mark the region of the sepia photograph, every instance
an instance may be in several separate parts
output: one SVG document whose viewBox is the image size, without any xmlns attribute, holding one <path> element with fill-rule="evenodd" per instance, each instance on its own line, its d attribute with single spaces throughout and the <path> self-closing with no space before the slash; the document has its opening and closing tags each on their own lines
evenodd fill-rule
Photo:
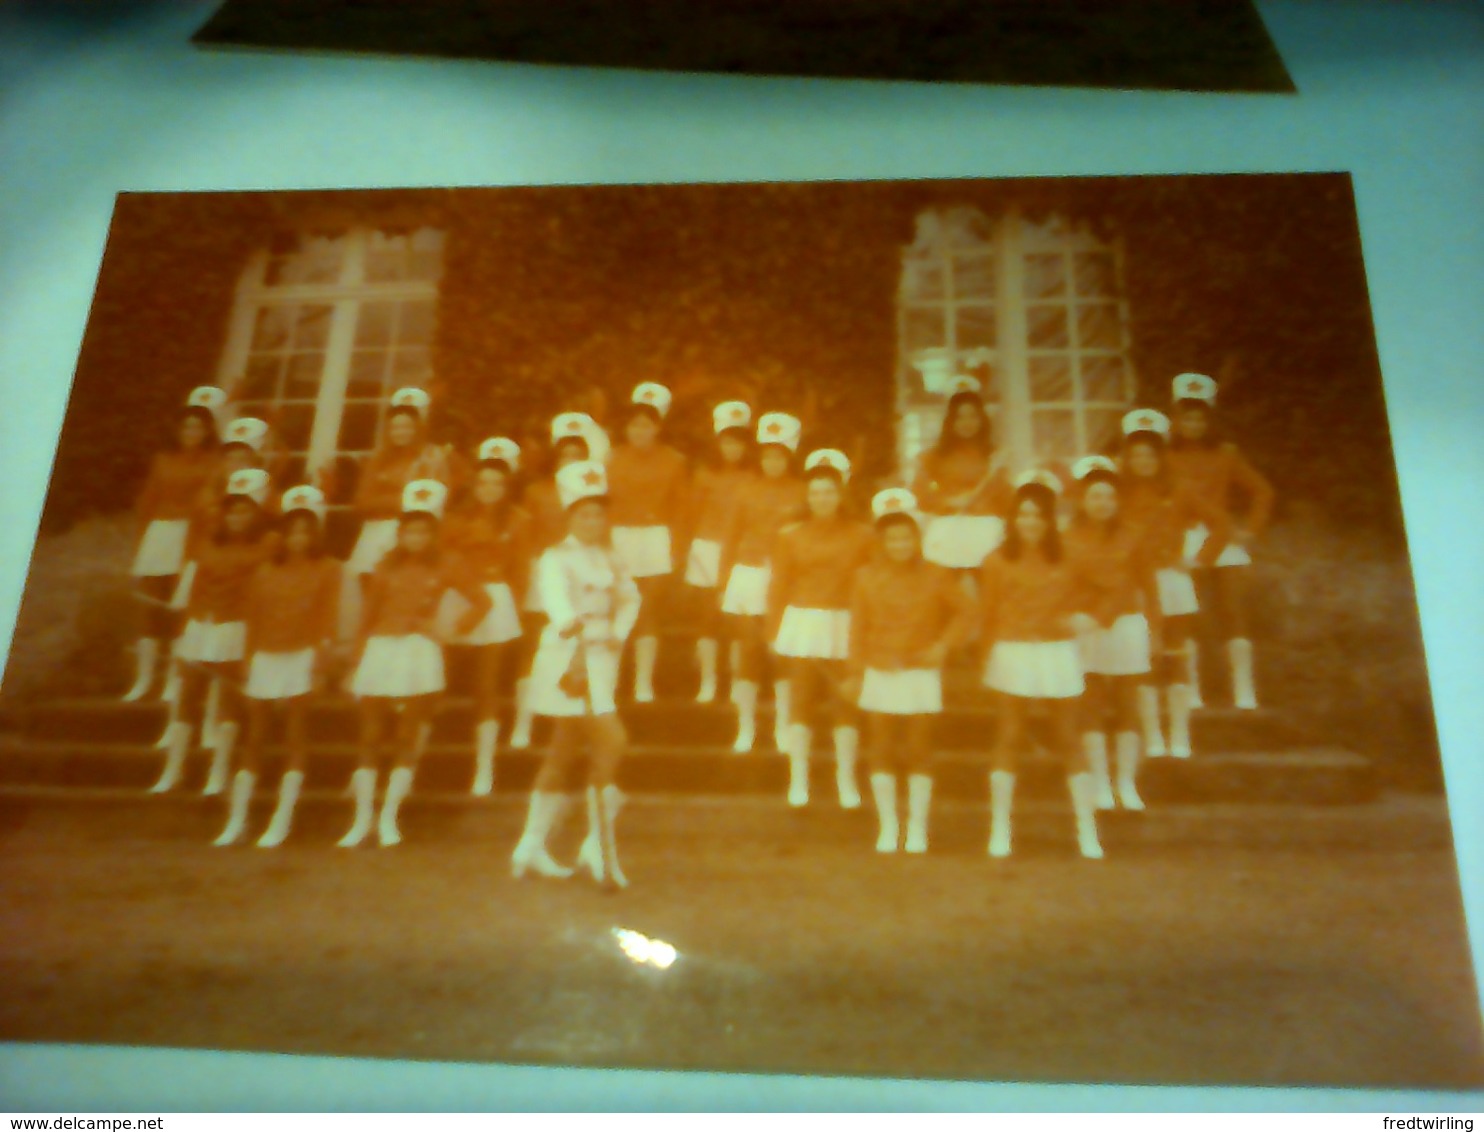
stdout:
<svg viewBox="0 0 1484 1132">
<path fill-rule="evenodd" d="M 1309 174 L 119 194 L 117 198 L 0 696 L 0 1039 L 472 1062 L 997 1081 L 1452 1089 L 1484 1086 L 1484 1044 L 1350 176 Z"/>
</svg>

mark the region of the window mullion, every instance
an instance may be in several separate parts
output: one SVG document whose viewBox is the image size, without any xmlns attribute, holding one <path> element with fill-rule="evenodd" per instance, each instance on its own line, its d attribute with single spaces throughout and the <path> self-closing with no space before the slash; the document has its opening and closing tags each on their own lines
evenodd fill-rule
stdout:
<svg viewBox="0 0 1484 1132">
<path fill-rule="evenodd" d="M 335 460 L 350 370 L 350 365 L 360 304 L 357 299 L 343 299 L 335 304 L 325 350 L 324 361 L 313 424 L 306 456 L 306 472 L 312 481 Z"/>
</svg>

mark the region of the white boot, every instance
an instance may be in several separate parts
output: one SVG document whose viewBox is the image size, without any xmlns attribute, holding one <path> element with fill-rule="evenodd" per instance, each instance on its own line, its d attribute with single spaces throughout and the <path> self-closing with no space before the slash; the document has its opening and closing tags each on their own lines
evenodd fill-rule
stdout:
<svg viewBox="0 0 1484 1132">
<path fill-rule="evenodd" d="M 1242 710 L 1256 710 L 1258 706 L 1255 690 L 1253 667 L 1253 650 L 1252 641 L 1245 639 L 1237 638 L 1229 641 L 1227 647 L 1233 687 L 1233 702 L 1235 707 Z"/>
<path fill-rule="evenodd" d="M 738 716 L 738 733 L 732 749 L 735 754 L 749 753 L 755 745 L 756 733 L 756 712 L 759 689 L 759 685 L 755 681 L 733 680 L 731 698 L 737 708 Z"/>
<path fill-rule="evenodd" d="M 190 724 L 180 721 L 174 721 L 167 726 L 164 737 L 166 753 L 165 764 L 157 781 L 150 789 L 150 793 L 164 793 L 173 789 L 178 785 L 191 744 L 193 730 Z"/>
<path fill-rule="evenodd" d="M 259 848 L 273 848 L 281 845 L 290 831 L 293 815 L 304 779 L 304 772 L 295 770 L 291 770 L 284 773 L 280 783 L 278 802 L 269 824 L 257 843 Z"/>
<path fill-rule="evenodd" d="M 155 745 L 155 749 L 165 749 L 168 745 L 172 726 L 180 721 L 180 687 L 181 681 L 179 667 L 171 661 L 169 665 L 161 697 L 167 708 L 167 723 Z"/>
<path fill-rule="evenodd" d="M 548 853 L 546 841 L 566 803 L 565 795 L 553 792 L 533 791 L 523 832 L 512 856 L 512 875 L 517 879 L 522 877 L 529 871 L 539 876 L 562 879 L 571 876 L 572 870 L 558 864 Z"/>
<path fill-rule="evenodd" d="M 1191 708 L 1191 690 L 1188 685 L 1172 684 L 1167 689 L 1167 698 L 1170 721 L 1169 742 L 1169 755 L 1176 758 L 1190 758 L 1192 751 L 1189 724 Z"/>
<path fill-rule="evenodd" d="M 859 741 L 859 730 L 852 726 L 836 726 L 833 731 L 836 759 L 837 791 L 841 807 L 845 809 L 858 809 L 862 804 L 856 772 Z"/>
<path fill-rule="evenodd" d="M 398 845 L 402 840 L 397 822 L 400 805 L 411 790 L 413 775 L 412 767 L 400 766 L 392 769 L 384 797 L 377 830 L 379 843 L 383 848 Z"/>
<path fill-rule="evenodd" d="M 256 778 L 254 773 L 244 769 L 237 772 L 233 779 L 229 802 L 229 815 L 226 825 L 213 844 L 219 847 L 233 845 L 238 841 L 246 824 L 248 809 L 252 796 Z"/>
<path fill-rule="evenodd" d="M 774 680 L 774 738 L 775 748 L 782 754 L 789 749 L 792 722 L 790 713 L 791 685 L 789 680 Z"/>
<path fill-rule="evenodd" d="M 990 773 L 991 815 L 991 830 L 987 854 L 997 858 L 1006 858 L 1011 855 L 1012 847 L 1011 817 L 1016 776 L 1012 772 L 997 770 Z"/>
<path fill-rule="evenodd" d="M 221 691 L 219 678 L 212 677 L 209 682 L 203 714 L 203 718 L 200 735 L 200 746 L 207 750 L 215 750 L 219 736 L 218 726 Z"/>
<path fill-rule="evenodd" d="M 1152 758 L 1166 756 L 1167 750 L 1160 719 L 1160 698 L 1158 686 L 1144 683 L 1137 688 L 1138 712 L 1143 733 L 1144 749 L 1147 756 Z"/>
<path fill-rule="evenodd" d="M 738 674 L 741 667 L 741 656 L 742 650 L 740 641 L 735 639 L 730 642 L 728 650 L 728 677 L 730 681 L 738 680 Z"/>
<path fill-rule="evenodd" d="M 231 764 L 231 757 L 238 737 L 239 727 L 237 723 L 229 721 L 220 723 L 216 729 L 216 739 L 207 781 L 203 789 L 203 796 L 213 796 L 222 793 L 226 787 Z"/>
<path fill-rule="evenodd" d="M 180 667 L 175 660 L 175 644 L 173 640 L 165 651 L 164 661 L 165 677 L 160 696 L 161 701 L 173 705 L 178 702 L 182 680 Z"/>
<path fill-rule="evenodd" d="M 1187 684 L 1189 688 L 1189 704 L 1192 709 L 1198 709 L 1204 707 L 1201 691 L 1199 656 L 1199 647 L 1197 641 L 1193 638 L 1188 641 L 1186 646 Z"/>
<path fill-rule="evenodd" d="M 475 774 L 471 792 L 475 796 L 483 797 L 492 794 L 495 778 L 495 756 L 498 742 L 499 724 L 494 720 L 481 720 L 475 728 L 476 762 Z"/>
<path fill-rule="evenodd" d="M 809 801 L 809 760 L 812 732 L 808 727 L 802 724 L 790 725 L 788 738 L 784 747 L 788 756 L 790 768 L 790 780 L 788 794 L 788 804 L 795 808 L 807 806 Z"/>
<path fill-rule="evenodd" d="M 1116 805 L 1110 776 L 1106 735 L 1102 732 L 1084 732 L 1083 740 L 1088 766 L 1088 770 L 1092 777 L 1095 801 L 1097 809 L 1113 809 Z"/>
<path fill-rule="evenodd" d="M 141 638 L 137 641 L 135 650 L 136 674 L 134 683 L 121 699 L 125 702 L 135 702 L 145 697 L 153 685 L 160 652 L 160 642 L 153 638 Z"/>
<path fill-rule="evenodd" d="M 1074 810 L 1079 848 L 1082 856 L 1088 859 L 1101 859 L 1104 854 L 1098 838 L 1096 819 L 1095 790 L 1091 775 L 1084 772 L 1068 776 L 1068 784 Z"/>
<path fill-rule="evenodd" d="M 658 647 L 658 638 L 652 635 L 647 635 L 636 639 L 634 646 L 634 701 L 638 703 L 650 703 L 655 699 L 653 679 Z"/>
<path fill-rule="evenodd" d="M 617 786 L 610 784 L 601 788 L 591 785 L 587 788 L 588 832 L 579 850 L 577 864 L 589 871 L 593 878 L 601 884 L 608 881 L 620 888 L 627 887 L 628 882 L 618 862 L 615 831 L 616 819 L 626 799 Z M 601 797 L 603 813 L 598 811 Z"/>
<path fill-rule="evenodd" d="M 531 731 L 533 714 L 529 706 L 530 681 L 528 677 L 517 680 L 515 688 L 515 715 L 513 727 L 509 739 L 509 747 L 513 750 L 525 750 L 531 746 Z"/>
<path fill-rule="evenodd" d="M 908 777 L 908 819 L 905 844 L 905 851 L 910 854 L 920 854 L 928 851 L 928 819 L 934 782 L 930 775 L 914 774 Z"/>
<path fill-rule="evenodd" d="M 709 704 L 715 700 L 717 689 L 718 642 L 714 639 L 703 638 L 696 641 L 696 653 L 701 676 L 699 689 L 696 699 L 698 703 Z"/>
<path fill-rule="evenodd" d="M 1137 776 L 1140 759 L 1140 736 L 1134 731 L 1122 731 L 1115 736 L 1117 782 L 1118 801 L 1126 810 L 1141 811 L 1145 809 L 1145 805 L 1137 790 Z"/>
<path fill-rule="evenodd" d="M 375 810 L 374 803 L 378 772 L 368 767 L 361 767 L 354 772 L 351 779 L 351 788 L 355 806 L 353 822 L 350 828 L 338 843 L 338 847 L 356 847 L 363 843 L 371 831 L 374 821 Z"/>
<path fill-rule="evenodd" d="M 869 780 L 879 819 L 879 833 L 875 848 L 878 853 L 897 853 L 899 841 L 899 830 L 897 808 L 897 776 L 887 773 L 871 773 Z"/>
</svg>

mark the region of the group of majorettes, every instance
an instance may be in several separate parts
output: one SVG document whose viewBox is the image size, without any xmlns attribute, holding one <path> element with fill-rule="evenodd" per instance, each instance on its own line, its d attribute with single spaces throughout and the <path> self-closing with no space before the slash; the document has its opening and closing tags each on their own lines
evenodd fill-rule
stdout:
<svg viewBox="0 0 1484 1132">
<path fill-rule="evenodd" d="M 1127 414 L 1119 459 L 1090 455 L 1066 469 L 1011 476 L 997 457 L 977 383 L 957 379 L 940 434 L 911 485 L 876 492 L 869 523 L 849 514 L 850 460 L 833 448 L 800 455 L 801 421 L 734 401 L 714 407 L 714 459 L 694 473 L 663 437 L 671 394 L 650 381 L 634 389 L 617 446 L 588 415 L 565 411 L 552 420 L 552 473 L 518 486 L 520 448 L 498 436 L 480 445 L 472 472 L 426 436 L 427 393 L 411 388 L 393 394 L 382 447 L 365 465 L 355 499 L 363 527 L 344 571 L 356 577 L 361 613 L 346 686 L 361 704 L 360 764 L 352 776 L 353 821 L 340 846 L 399 843 L 398 820 L 444 684 L 445 646 L 474 654 L 474 794 L 491 792 L 499 733 L 496 693 L 508 644 L 524 637 L 510 747 L 528 747 L 533 716 L 554 721 L 512 866 L 516 875 L 570 876 L 546 846 L 568 807 L 577 757 L 585 752 L 588 834 L 575 862 L 604 883 L 624 885 L 612 827 L 624 799 L 615 779 L 627 738 L 617 712 L 619 659 L 631 647 L 634 701 L 653 701 L 661 592 L 677 573 L 690 593 L 701 702 L 716 699 L 725 642 L 740 755 L 755 748 L 761 690 L 771 677 L 775 746 L 789 761 L 789 804 L 808 805 L 812 748 L 820 725 L 829 724 L 840 805 L 857 808 L 861 722 L 882 852 L 927 851 L 934 717 L 943 711 L 942 670 L 952 651 L 973 649 L 998 722 L 990 773 L 990 855 L 1009 856 L 1016 763 L 1032 710 L 1046 717 L 1050 748 L 1064 761 L 1082 855 L 1098 858 L 1097 809 L 1142 809 L 1136 778 L 1142 756 L 1190 756 L 1189 712 L 1199 696 L 1191 626 L 1199 607 L 1193 571 L 1209 571 L 1226 632 L 1235 705 L 1256 707 L 1245 613 L 1246 542 L 1262 528 L 1273 498 L 1267 482 L 1212 428 L 1215 382 L 1187 373 L 1175 379 L 1173 421 L 1152 409 Z M 289 760 L 262 847 L 287 837 L 305 769 L 304 715 L 335 647 L 343 568 L 321 548 L 325 500 L 314 487 L 296 486 L 274 501 L 261 462 L 263 423 L 235 420 L 217 442 L 218 390 L 193 392 L 173 451 L 158 455 L 139 506 L 145 525 L 134 569 L 151 617 L 130 699 L 147 695 L 160 657 L 177 678 L 158 792 L 175 787 L 194 738 L 215 749 L 206 791 L 230 795 L 220 845 L 241 840 L 271 713 L 282 708 Z M 377 810 L 377 746 L 394 721 L 396 757 Z M 907 774 L 905 839 L 898 819 L 899 772 Z M 1232 489 L 1247 496 L 1243 523 L 1233 522 Z"/>
</svg>

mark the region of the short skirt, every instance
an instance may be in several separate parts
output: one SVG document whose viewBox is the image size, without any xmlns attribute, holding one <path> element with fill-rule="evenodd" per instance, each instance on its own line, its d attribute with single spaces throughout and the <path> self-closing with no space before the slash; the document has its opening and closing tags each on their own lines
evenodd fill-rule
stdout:
<svg viewBox="0 0 1484 1132">
<path fill-rule="evenodd" d="M 744 616 L 764 616 L 767 611 L 767 599 L 771 572 L 769 566 L 751 566 L 738 564 L 731 568 L 723 594 L 721 608 L 723 613 Z"/>
<path fill-rule="evenodd" d="M 1077 642 L 1084 673 L 1108 676 L 1124 676 L 1145 674 L 1151 671 L 1151 636 L 1147 619 L 1143 613 L 1130 613 L 1117 618 L 1112 625 L 1081 636 Z"/>
<path fill-rule="evenodd" d="M 130 572 L 132 577 L 167 577 L 179 574 L 184 564 L 190 525 L 189 520 L 169 520 L 155 519 L 148 524 L 141 538 Z"/>
<path fill-rule="evenodd" d="M 690 546 L 684 580 L 687 585 L 704 588 L 714 589 L 719 586 L 720 563 L 722 548 L 721 544 L 713 540 L 694 539 Z"/>
<path fill-rule="evenodd" d="M 1199 603 L 1193 580 L 1188 571 L 1181 569 L 1161 569 L 1156 571 L 1156 581 L 1162 614 L 1167 617 L 1193 614 L 1199 612 Z"/>
<path fill-rule="evenodd" d="M 239 621 L 220 623 L 192 619 L 187 622 L 175 646 L 175 656 L 181 660 L 193 663 L 228 663 L 241 661 L 245 654 L 245 622 Z"/>
<path fill-rule="evenodd" d="M 315 653 L 313 647 L 293 652 L 255 652 L 251 657 L 244 694 L 252 700 L 275 700 L 292 698 L 308 694 L 312 690 Z"/>
<path fill-rule="evenodd" d="M 783 657 L 841 660 L 848 658 L 850 619 L 849 610 L 810 609 L 788 606 L 784 611 L 774 643 L 774 652 Z"/>
<path fill-rule="evenodd" d="M 858 705 L 862 711 L 898 715 L 913 715 L 942 712 L 942 680 L 940 670 L 919 668 L 890 671 L 867 668 L 864 674 Z"/>
<path fill-rule="evenodd" d="M 978 515 L 943 515 L 928 517 L 927 526 L 923 541 L 923 555 L 926 560 L 949 568 L 962 569 L 978 568 L 983 562 L 1003 541 L 1004 523 L 999 517 Z"/>
<path fill-rule="evenodd" d="M 611 531 L 612 547 L 627 567 L 632 578 L 638 579 L 667 575 L 672 571 L 670 530 L 665 525 L 637 527 L 613 527 Z"/>
<path fill-rule="evenodd" d="M 1246 566 L 1252 563 L 1251 557 L 1245 547 L 1232 540 L 1224 547 L 1213 566 L 1219 567 Z M 1209 536 L 1208 530 L 1204 525 L 1198 524 L 1186 532 L 1184 555 L 1187 565 L 1194 567 L 1197 556 Z"/>
<path fill-rule="evenodd" d="M 619 671 L 619 649 L 590 645 L 584 649 L 587 686 L 586 696 L 570 696 L 559 686 L 571 663 L 578 646 L 575 640 L 562 638 L 554 625 L 548 625 L 543 631 L 532 665 L 527 703 L 534 714 L 551 717 L 565 717 L 609 714 L 616 711 L 616 694 Z"/>
<path fill-rule="evenodd" d="M 398 636 L 373 636 L 368 640 L 352 680 L 350 690 L 355 696 L 402 698 L 443 692 L 445 685 L 444 662 L 442 650 L 434 640 L 420 633 Z"/>
<path fill-rule="evenodd" d="M 1035 699 L 1058 699 L 1075 698 L 1084 692 L 1084 680 L 1076 642 L 1068 640 L 1049 642 L 999 642 L 994 645 L 986 666 L 983 681 L 987 687 L 1006 694 Z"/>
<path fill-rule="evenodd" d="M 501 644 L 518 638 L 523 634 L 512 591 L 507 583 L 486 583 L 483 588 L 492 601 L 491 610 L 474 630 L 465 635 L 451 638 L 453 644 L 477 646 Z M 460 604 L 467 608 L 461 599 Z"/>
<path fill-rule="evenodd" d="M 364 520 L 351 555 L 346 561 L 346 568 L 350 573 L 358 575 L 372 573 L 387 552 L 396 547 L 399 524 L 397 519 Z"/>
</svg>

